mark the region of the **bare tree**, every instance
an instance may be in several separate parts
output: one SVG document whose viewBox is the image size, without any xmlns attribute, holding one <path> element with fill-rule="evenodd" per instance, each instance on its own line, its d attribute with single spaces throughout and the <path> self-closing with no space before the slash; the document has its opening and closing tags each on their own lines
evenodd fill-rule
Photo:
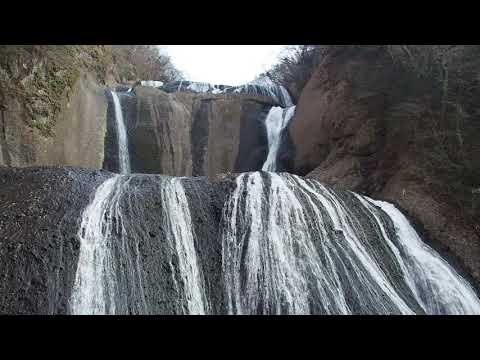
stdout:
<svg viewBox="0 0 480 360">
<path fill-rule="evenodd" d="M 114 45 L 112 49 L 115 59 L 115 61 L 120 69 L 122 75 L 126 81 L 137 80 L 155 80 L 167 82 L 180 80 L 184 77 L 174 66 L 169 56 L 160 52 L 158 47 L 154 45 Z"/>
</svg>

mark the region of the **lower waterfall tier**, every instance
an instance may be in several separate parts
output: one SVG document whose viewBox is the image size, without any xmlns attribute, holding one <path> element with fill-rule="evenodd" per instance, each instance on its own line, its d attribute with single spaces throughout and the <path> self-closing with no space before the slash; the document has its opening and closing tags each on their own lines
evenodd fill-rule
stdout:
<svg viewBox="0 0 480 360">
<path fill-rule="evenodd" d="M 439 255 L 423 242 L 403 214 L 391 204 L 370 199 L 351 192 L 336 191 L 315 181 L 287 174 L 256 172 L 222 176 L 210 181 L 202 177 L 193 178 L 143 174 L 115 175 L 108 172 L 71 168 L 0 168 L 0 295 L 0 314 L 52 314 L 61 313 L 86 314 L 480 314 L 480 301 L 471 285 Z"/>
</svg>

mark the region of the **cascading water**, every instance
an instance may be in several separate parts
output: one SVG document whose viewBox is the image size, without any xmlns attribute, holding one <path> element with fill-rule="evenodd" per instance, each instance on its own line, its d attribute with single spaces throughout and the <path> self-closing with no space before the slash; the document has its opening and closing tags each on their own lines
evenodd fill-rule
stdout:
<svg viewBox="0 0 480 360">
<path fill-rule="evenodd" d="M 196 258 L 193 229 L 187 199 L 180 179 L 163 176 L 133 175 L 116 175 L 99 186 L 93 199 L 83 213 L 81 225 L 78 235 L 80 239 L 80 253 L 73 291 L 70 302 L 71 314 L 141 314 L 158 313 L 203 314 L 209 311 L 203 285 L 202 274 Z M 152 228 L 161 228 L 162 240 L 153 237 Z M 153 260 L 147 261 L 144 256 L 149 251 L 157 256 Z M 151 193 L 139 190 L 150 189 Z"/>
<path fill-rule="evenodd" d="M 231 314 L 480 314 L 480 301 L 471 286 L 433 250 L 423 243 L 406 218 L 391 204 L 370 199 L 351 192 L 333 191 L 314 181 L 287 174 L 277 174 L 277 156 L 283 132 L 294 113 L 295 107 L 271 109 L 266 120 L 269 152 L 262 170 L 267 172 L 242 173 L 236 177 L 234 190 L 227 195 L 219 225 L 218 249 L 208 254 L 219 254 L 221 243 L 221 263 L 210 259 L 205 263 L 205 253 L 200 251 L 189 206 L 202 208 L 205 204 L 190 204 L 183 183 L 184 179 L 158 175 L 130 174 L 127 137 L 119 97 L 112 91 L 117 128 L 121 174 L 109 178 L 98 187 L 90 203 L 83 212 L 79 231 L 80 247 L 78 265 L 70 301 L 70 312 L 74 314 L 205 314 L 226 311 Z M 212 271 L 221 274 L 223 293 L 219 296 L 212 288 Z M 217 264 L 213 271 L 209 264 Z"/>
<path fill-rule="evenodd" d="M 180 281 L 183 285 L 183 289 L 187 303 L 187 309 L 189 314 L 204 314 L 207 310 L 205 295 L 203 288 L 200 271 L 194 245 L 193 227 L 187 199 L 179 178 L 170 178 L 169 182 L 165 182 L 161 188 L 161 194 L 163 203 L 167 205 L 168 212 L 165 214 L 164 227 L 166 228 L 172 243 L 174 243 L 179 262 L 179 269 L 181 280 L 175 283 L 178 287 Z"/>
<path fill-rule="evenodd" d="M 392 241 L 385 234 L 385 239 L 399 260 L 402 255 L 405 259 L 404 270 L 417 301 L 428 314 L 479 314 L 479 300 L 468 284 L 436 253 L 429 247 L 425 245 L 403 214 L 391 204 L 383 201 L 376 201 L 366 197 L 356 196 L 378 219 L 379 208 L 389 216 L 393 223 L 398 237 L 398 253 L 394 248 Z M 367 206 L 366 201 L 372 203 Z M 386 234 L 383 228 L 381 233 Z"/>
<path fill-rule="evenodd" d="M 71 313 L 76 314 L 116 314 L 117 295 L 122 296 L 116 280 L 115 260 L 113 256 L 113 243 L 118 235 L 122 240 L 125 235 L 125 230 L 122 225 L 122 214 L 119 207 L 120 185 L 123 180 L 122 176 L 116 175 L 107 180 L 98 187 L 93 200 L 83 212 L 81 226 L 78 235 L 80 239 L 80 251 L 78 264 L 71 302 Z"/>
<path fill-rule="evenodd" d="M 277 107 L 272 107 L 269 112 L 266 118 L 265 123 L 267 131 L 268 145 L 268 155 L 262 167 L 263 171 L 277 171 L 277 157 L 278 151 L 281 145 L 282 135 L 284 130 L 293 116 L 295 111 L 295 105 L 287 108 Z"/>
<path fill-rule="evenodd" d="M 131 172 L 129 153 L 128 146 L 128 140 L 126 128 L 124 121 L 123 114 L 119 97 L 115 91 L 111 91 L 111 93 L 114 105 L 115 119 L 116 123 L 117 135 L 118 147 L 119 165 L 120 173 L 127 174 Z"/>
<path fill-rule="evenodd" d="M 141 81 L 140 84 L 141 86 L 152 87 L 158 88 L 164 85 L 165 84 L 161 81 L 149 80 L 147 81 Z"/>
<path fill-rule="evenodd" d="M 248 94 L 269 97 L 276 101 L 280 106 L 285 107 L 293 106 L 292 100 L 287 90 L 282 86 L 277 85 L 270 81 L 269 82 L 261 81 L 262 82 L 256 81 L 239 86 L 217 85 L 201 82 L 195 82 L 183 80 L 166 84 L 160 87 L 163 91 L 172 92 L 189 91 L 199 93 L 226 94 L 233 93 L 244 94 Z"/>
<path fill-rule="evenodd" d="M 223 254 L 222 261 L 228 312 L 234 314 L 480 314 L 480 301 L 471 287 L 434 251 L 422 243 L 409 223 L 393 205 L 368 199 L 353 193 L 337 193 L 312 180 L 306 180 L 293 175 L 256 172 L 243 174 L 237 177 L 235 190 L 224 207 L 221 226 Z"/>
</svg>

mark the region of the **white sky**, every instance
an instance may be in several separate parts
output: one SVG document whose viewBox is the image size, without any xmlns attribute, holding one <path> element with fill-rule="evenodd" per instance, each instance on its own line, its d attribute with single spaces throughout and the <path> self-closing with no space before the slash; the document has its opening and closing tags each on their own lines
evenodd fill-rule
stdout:
<svg viewBox="0 0 480 360">
<path fill-rule="evenodd" d="M 208 82 L 213 84 L 240 85 L 248 82 L 254 80 L 256 76 L 270 68 L 276 61 L 280 52 L 284 47 L 284 45 L 159 45 L 159 47 L 167 53 L 176 67 L 183 73 L 186 80 Z"/>
</svg>

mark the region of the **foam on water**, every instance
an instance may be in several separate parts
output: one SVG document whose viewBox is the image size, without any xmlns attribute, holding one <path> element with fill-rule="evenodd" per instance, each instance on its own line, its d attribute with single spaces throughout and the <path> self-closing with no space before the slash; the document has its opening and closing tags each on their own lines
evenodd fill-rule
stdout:
<svg viewBox="0 0 480 360">
<path fill-rule="evenodd" d="M 272 107 L 270 110 L 265 120 L 266 130 L 267 128 L 268 150 L 267 157 L 262 167 L 263 171 L 277 171 L 277 160 L 278 152 L 282 143 L 282 136 L 285 129 L 294 115 L 295 109 L 295 105 L 288 108 Z"/>
<path fill-rule="evenodd" d="M 258 172 L 238 175 L 236 186 L 223 211 L 221 232 L 223 248 L 222 266 L 229 313 L 234 314 L 474 314 L 480 313 L 480 302 L 471 286 L 463 279 L 435 252 L 422 243 L 415 231 L 399 211 L 391 204 L 371 200 L 352 193 L 337 193 L 312 180 L 306 180 L 293 175 Z"/>
</svg>

